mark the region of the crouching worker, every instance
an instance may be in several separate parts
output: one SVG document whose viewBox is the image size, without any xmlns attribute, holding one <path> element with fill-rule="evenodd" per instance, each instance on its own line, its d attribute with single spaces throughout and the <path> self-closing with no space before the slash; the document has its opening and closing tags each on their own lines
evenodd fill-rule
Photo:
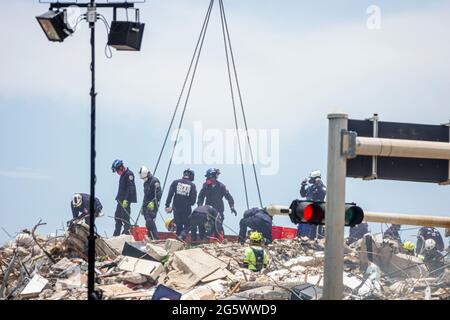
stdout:
<svg viewBox="0 0 450 320">
<path fill-rule="evenodd" d="M 268 254 L 266 250 L 262 246 L 263 237 L 261 233 L 254 231 L 249 235 L 251 246 L 245 250 L 245 255 L 243 265 L 250 270 L 257 272 L 261 271 L 264 267 L 265 269 L 268 265 Z"/>
<path fill-rule="evenodd" d="M 244 212 L 243 218 L 240 221 L 239 241 L 242 245 L 245 241 L 247 232 L 247 228 L 262 233 L 263 239 L 266 244 L 272 243 L 272 216 L 270 216 L 268 212 L 263 209 L 256 208 L 252 208 Z"/>
<path fill-rule="evenodd" d="M 73 195 L 71 203 L 71 208 L 73 219 L 67 222 L 67 226 L 70 226 L 73 222 L 84 218 L 86 224 L 89 224 L 90 194 L 81 193 L 77 193 Z M 101 211 L 103 209 L 102 205 L 97 197 L 95 197 L 94 204 L 94 214 L 96 218 L 102 215 Z"/>
<path fill-rule="evenodd" d="M 415 246 L 412 242 L 408 240 L 409 241 L 405 241 L 402 246 L 403 250 L 404 253 L 411 256 L 415 256 Z"/>
<path fill-rule="evenodd" d="M 190 224 L 191 238 L 192 242 L 197 242 L 197 234 L 201 242 L 206 239 L 206 226 L 208 221 L 217 217 L 218 213 L 213 207 L 208 205 L 203 205 L 205 206 L 200 206 L 196 208 L 193 212 L 190 217 Z M 198 229 L 198 234 L 196 233 Z"/>
</svg>

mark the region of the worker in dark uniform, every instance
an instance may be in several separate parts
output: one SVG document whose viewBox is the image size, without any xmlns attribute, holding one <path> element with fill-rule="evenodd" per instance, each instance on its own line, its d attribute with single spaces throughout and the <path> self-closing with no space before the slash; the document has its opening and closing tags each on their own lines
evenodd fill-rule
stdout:
<svg viewBox="0 0 450 320">
<path fill-rule="evenodd" d="M 125 167 L 122 160 L 115 160 L 112 165 L 112 172 L 116 172 L 120 176 L 118 192 L 116 198 L 117 204 L 115 214 L 115 228 L 113 236 L 120 236 L 122 227 L 124 228 L 122 234 L 130 234 L 131 203 L 136 203 L 137 201 L 136 187 L 135 182 L 135 178 L 133 173 L 130 169 Z"/>
<path fill-rule="evenodd" d="M 219 240 L 223 235 L 224 206 L 223 197 L 228 201 L 230 208 L 231 212 L 237 217 L 237 212 L 234 207 L 234 200 L 225 185 L 218 180 L 218 176 L 220 175 L 220 170 L 211 168 L 205 173 L 206 180 L 199 194 L 197 204 L 198 206 L 202 206 L 204 204 L 209 205 L 213 207 L 217 210 L 219 214 L 219 218 L 215 226 L 214 234 L 218 236 Z"/>
<path fill-rule="evenodd" d="M 422 253 L 424 246 L 425 241 L 429 239 L 433 239 L 435 241 L 436 245 L 436 249 L 439 251 L 443 251 L 445 247 L 445 245 L 441 234 L 436 228 L 432 227 L 421 227 L 418 232 L 418 236 L 416 245 L 416 249 L 418 253 Z"/>
<path fill-rule="evenodd" d="M 347 245 L 349 245 L 363 238 L 365 234 L 369 233 L 368 225 L 366 222 L 362 222 L 362 223 L 350 228 L 349 235 L 349 237 L 347 239 Z"/>
<path fill-rule="evenodd" d="M 305 198 L 309 201 L 317 201 L 324 202 L 326 195 L 326 187 L 321 179 L 321 172 L 318 170 L 311 172 L 309 178 L 305 178 L 302 182 L 300 192 L 301 197 Z M 306 236 L 311 239 L 316 239 L 316 235 L 320 239 L 324 237 L 324 229 L 323 225 L 299 224 L 298 227 L 298 231 L 297 235 L 300 237 Z"/>
<path fill-rule="evenodd" d="M 78 193 L 74 194 L 71 202 L 72 220 L 68 221 L 67 225 L 69 226 L 74 220 L 85 218 L 84 220 L 86 224 L 89 224 L 90 197 L 91 195 L 84 193 Z M 94 211 L 95 217 L 99 217 L 103 208 L 102 205 L 97 197 L 95 197 L 94 206 Z"/>
<path fill-rule="evenodd" d="M 240 220 L 239 243 L 244 244 L 247 237 L 247 228 L 250 228 L 252 231 L 256 231 L 261 233 L 263 237 L 266 244 L 272 243 L 272 216 L 269 215 L 268 212 L 263 209 L 257 208 L 253 208 L 244 212 L 243 218 Z"/>
<path fill-rule="evenodd" d="M 421 256 L 423 256 L 423 260 L 429 272 L 429 276 L 436 277 L 442 274 L 445 270 L 444 265 L 445 265 L 444 256 L 436 247 L 436 242 L 432 239 L 427 239 L 424 244 L 424 248 Z"/>
<path fill-rule="evenodd" d="M 190 226 L 192 243 L 197 241 L 197 229 L 198 231 L 198 235 L 200 240 L 202 241 L 206 239 L 206 232 L 208 227 L 208 233 L 210 233 L 215 221 L 218 216 L 217 210 L 212 207 L 213 206 L 206 205 L 200 206 L 195 209 L 192 213 L 190 217 Z"/>
<path fill-rule="evenodd" d="M 390 239 L 398 241 L 401 245 L 402 241 L 399 232 L 401 228 L 401 225 L 399 224 L 392 224 L 383 234 L 383 239 Z"/>
<path fill-rule="evenodd" d="M 162 196 L 162 192 L 159 179 L 153 176 L 149 169 L 143 165 L 139 172 L 140 178 L 144 180 L 144 197 L 142 206 L 141 211 L 144 216 L 146 223 L 147 233 L 148 237 L 154 240 L 158 240 L 157 232 L 157 228 L 155 222 L 160 201 Z"/>
<path fill-rule="evenodd" d="M 183 178 L 173 181 L 170 187 L 165 206 L 166 213 L 174 212 L 174 222 L 176 226 L 176 230 L 177 238 L 184 241 L 190 230 L 189 218 L 191 214 L 192 207 L 195 203 L 197 195 L 196 185 L 193 183 L 195 175 L 193 169 L 188 169 L 183 172 Z M 172 197 L 173 199 L 173 203 L 171 208 Z"/>
</svg>

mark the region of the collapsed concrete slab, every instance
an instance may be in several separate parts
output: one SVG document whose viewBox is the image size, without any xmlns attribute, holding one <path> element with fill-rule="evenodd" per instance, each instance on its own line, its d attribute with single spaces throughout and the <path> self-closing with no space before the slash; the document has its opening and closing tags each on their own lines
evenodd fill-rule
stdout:
<svg viewBox="0 0 450 320">
<path fill-rule="evenodd" d="M 20 295 L 24 298 L 29 298 L 39 296 L 39 295 L 47 285 L 49 282 L 48 280 L 38 274 L 35 274 L 28 284 L 26 286 L 22 291 Z"/>
<path fill-rule="evenodd" d="M 119 270 L 127 271 L 144 275 L 148 277 L 153 281 L 157 281 L 158 277 L 162 273 L 164 269 L 161 263 L 147 260 L 139 259 L 131 257 L 124 257 L 118 265 Z"/>
</svg>

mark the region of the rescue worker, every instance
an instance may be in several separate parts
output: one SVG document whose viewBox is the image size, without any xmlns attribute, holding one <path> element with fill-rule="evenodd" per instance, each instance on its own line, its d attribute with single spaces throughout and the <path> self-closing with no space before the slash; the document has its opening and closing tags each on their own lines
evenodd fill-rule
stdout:
<svg viewBox="0 0 450 320">
<path fill-rule="evenodd" d="M 263 209 L 257 208 L 253 208 L 244 212 L 243 218 L 240 221 L 239 242 L 244 245 L 247 235 L 247 228 L 261 233 L 263 237 L 266 244 L 272 243 L 272 221 L 274 219 L 270 216 L 268 212 Z"/>
<path fill-rule="evenodd" d="M 390 239 L 398 241 L 401 245 L 402 241 L 399 232 L 401 228 L 401 225 L 399 224 L 392 224 L 383 234 L 383 239 Z"/>
<path fill-rule="evenodd" d="M 441 234 L 436 228 L 432 227 L 421 227 L 418 232 L 418 236 L 416 245 L 418 253 L 422 253 L 424 249 L 424 242 L 429 239 L 433 239 L 435 241 L 437 250 L 439 251 L 443 251 L 445 247 L 443 239 Z"/>
<path fill-rule="evenodd" d="M 360 224 L 350 228 L 348 240 L 347 238 L 347 245 L 350 245 L 355 242 L 363 238 L 365 234 L 369 233 L 368 225 L 365 221 Z"/>
<path fill-rule="evenodd" d="M 415 247 L 414 243 L 408 240 L 409 241 L 405 241 L 402 246 L 404 252 L 408 255 L 415 256 Z"/>
<path fill-rule="evenodd" d="M 321 172 L 318 170 L 311 172 L 309 178 L 304 179 L 301 184 L 300 193 L 301 197 L 305 198 L 309 201 L 317 201 L 324 202 L 326 195 L 326 187 L 321 179 Z M 324 238 L 324 229 L 323 225 L 299 224 L 298 227 L 298 231 L 297 235 L 300 237 L 306 236 L 311 239 L 315 239 L 317 235 L 319 239 Z"/>
<path fill-rule="evenodd" d="M 432 239 L 427 239 L 424 245 L 424 249 L 422 253 L 424 263 L 427 267 L 430 276 L 435 277 L 441 275 L 445 271 L 444 264 L 445 266 L 444 255 L 436 248 L 436 242 Z"/>
<path fill-rule="evenodd" d="M 196 185 L 193 183 L 195 175 L 194 171 L 191 169 L 186 169 L 183 173 L 183 178 L 173 181 L 169 189 L 169 191 L 165 205 L 165 210 L 168 214 L 174 211 L 174 221 L 176 225 L 176 230 L 177 238 L 184 241 L 190 230 L 189 218 L 192 211 L 192 207 L 195 203 L 197 195 Z M 172 199 L 174 200 L 171 208 Z"/>
<path fill-rule="evenodd" d="M 246 248 L 244 260 L 243 265 L 250 270 L 257 272 L 261 271 L 264 268 L 268 266 L 268 255 L 267 251 L 262 248 L 261 246 L 263 239 L 263 237 L 261 233 L 255 231 L 250 234 L 249 238 L 251 243 L 250 247 Z"/>
<path fill-rule="evenodd" d="M 75 193 L 71 201 L 71 208 L 73 219 L 67 222 L 68 227 L 74 220 L 85 218 L 84 220 L 86 224 L 89 224 L 90 197 L 90 195 L 85 193 Z M 103 208 L 102 205 L 97 197 L 95 197 L 94 204 L 94 211 L 95 217 L 101 216 L 101 212 Z"/>
<path fill-rule="evenodd" d="M 218 216 L 218 211 L 211 206 L 205 205 L 204 206 L 200 206 L 195 209 L 192 213 L 190 217 L 190 222 L 191 238 L 192 242 L 197 242 L 197 231 L 198 229 L 198 234 L 200 241 L 205 241 L 207 228 L 210 233 L 215 221 Z"/>
<path fill-rule="evenodd" d="M 155 223 L 155 219 L 157 215 L 158 210 L 160 201 L 162 196 L 162 192 L 159 179 L 153 176 L 149 169 L 143 165 L 139 172 L 140 178 L 144 180 L 144 197 L 142 206 L 141 211 L 145 219 L 146 223 L 147 233 L 148 237 L 154 240 L 158 240 L 157 232 L 157 228 Z"/>
<path fill-rule="evenodd" d="M 198 206 L 202 206 L 204 204 L 209 205 L 213 207 L 218 211 L 219 215 L 218 219 L 216 221 L 214 231 L 215 236 L 220 240 L 223 235 L 224 206 L 223 197 L 227 200 L 230 207 L 231 212 L 237 217 L 237 212 L 234 207 L 234 200 L 225 185 L 218 180 L 218 176 L 221 174 L 219 169 L 210 168 L 206 172 L 205 176 L 206 180 L 201 189 L 199 193 L 197 204 Z"/>
<path fill-rule="evenodd" d="M 122 234 L 130 234 L 131 203 L 136 203 L 137 201 L 136 189 L 134 173 L 130 169 L 125 167 L 122 160 L 115 160 L 113 163 L 111 168 L 113 173 L 116 172 L 120 176 L 118 192 L 117 193 L 116 200 L 117 204 L 115 214 L 115 228 L 113 236 L 119 236 L 121 233 L 122 226 L 123 228 Z"/>
</svg>

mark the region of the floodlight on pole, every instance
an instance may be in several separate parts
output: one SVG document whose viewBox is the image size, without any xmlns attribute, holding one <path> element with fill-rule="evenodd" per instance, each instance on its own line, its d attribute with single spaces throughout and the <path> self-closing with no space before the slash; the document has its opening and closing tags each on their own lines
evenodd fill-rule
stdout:
<svg viewBox="0 0 450 320">
<path fill-rule="evenodd" d="M 41 15 L 36 17 L 36 18 L 47 37 L 49 41 L 58 42 L 63 42 L 65 38 L 73 34 L 74 31 L 71 28 L 66 22 L 67 21 L 66 16 L 66 11 L 55 11 L 51 10 Z"/>
</svg>

